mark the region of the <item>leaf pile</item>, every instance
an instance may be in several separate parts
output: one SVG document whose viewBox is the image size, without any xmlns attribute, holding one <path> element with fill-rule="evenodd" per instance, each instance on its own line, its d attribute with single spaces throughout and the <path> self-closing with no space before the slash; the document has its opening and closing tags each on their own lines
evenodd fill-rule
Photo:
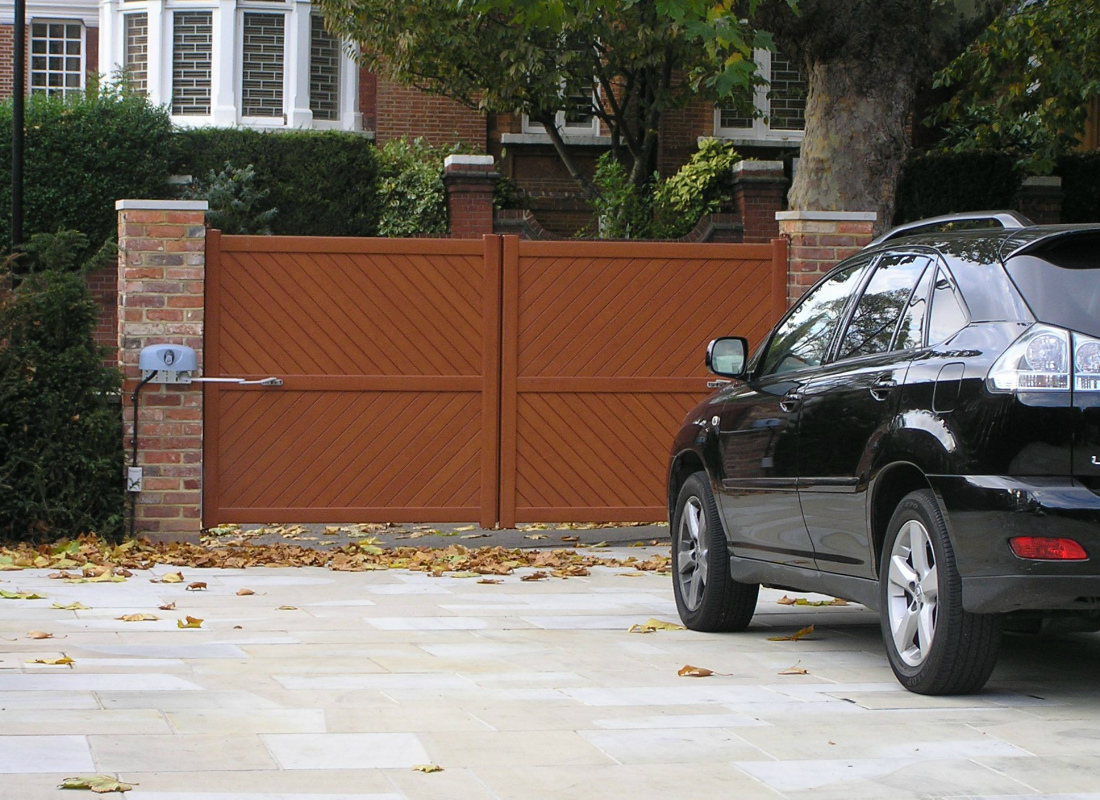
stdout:
<svg viewBox="0 0 1100 800">
<path fill-rule="evenodd" d="M 323 567 L 337 571 L 362 571 L 400 569 L 430 573 L 436 576 L 453 573 L 487 576 L 512 575 L 517 569 L 530 568 L 556 578 L 587 576 L 593 566 L 631 568 L 640 572 L 667 572 L 670 558 L 659 554 L 642 561 L 633 557 L 618 559 L 602 557 L 572 548 L 549 550 L 508 549 L 500 546 L 471 548 L 456 543 L 443 548 L 404 546 L 383 549 L 372 537 L 324 551 L 293 544 L 246 544 L 230 539 L 223 543 L 216 538 L 200 544 L 177 542 L 153 543 L 143 538 L 114 545 L 91 535 L 50 545 L 21 544 L 13 548 L 0 548 L 0 570 L 7 571 L 35 568 L 57 569 L 56 577 L 71 582 L 121 581 L 132 575 L 131 570 L 145 570 L 158 565 L 201 568 L 294 567 Z M 182 574 L 170 573 L 156 580 L 163 582 L 182 582 Z M 203 588 L 200 584 L 190 584 L 196 590 Z"/>
</svg>

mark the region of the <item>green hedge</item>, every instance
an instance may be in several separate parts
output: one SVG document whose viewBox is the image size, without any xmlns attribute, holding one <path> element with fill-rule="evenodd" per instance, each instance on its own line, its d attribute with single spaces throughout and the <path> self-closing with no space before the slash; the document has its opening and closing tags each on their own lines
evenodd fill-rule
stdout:
<svg viewBox="0 0 1100 800">
<path fill-rule="evenodd" d="M 337 132 L 261 132 L 243 129 L 208 129 L 183 130 L 176 135 L 181 154 L 175 169 L 180 173 L 204 179 L 210 171 L 221 172 L 227 162 L 238 168 L 254 165 L 256 189 L 269 191 L 264 203 L 278 210 L 270 227 L 275 234 L 296 235 L 375 236 L 378 228 L 378 205 L 376 197 L 377 155 L 372 143 L 361 135 Z"/>
<path fill-rule="evenodd" d="M 63 229 L 80 230 L 88 236 L 93 247 L 117 232 L 115 200 L 126 198 L 165 198 L 169 192 L 165 181 L 174 161 L 172 125 L 165 109 L 151 106 L 142 98 L 128 96 L 109 88 L 70 100 L 34 94 L 27 100 L 25 116 L 24 203 L 24 240 L 36 233 L 51 233 Z M 11 248 L 11 149 L 6 144 L 0 164 L 0 249 Z M 9 100 L 0 105 L 0 142 L 12 142 L 12 106 Z"/>
<path fill-rule="evenodd" d="M 1100 222 L 1100 151 L 1091 153 L 1067 155 L 1059 159 L 1055 173 L 1062 177 L 1064 195 L 1062 221 L 1068 223 Z"/>
<path fill-rule="evenodd" d="M 969 152 L 965 153 L 932 153 L 914 156 L 905 164 L 899 185 L 894 223 L 899 224 L 928 217 L 957 212 L 1013 208 L 1020 180 L 1012 155 L 996 152 Z"/>
</svg>

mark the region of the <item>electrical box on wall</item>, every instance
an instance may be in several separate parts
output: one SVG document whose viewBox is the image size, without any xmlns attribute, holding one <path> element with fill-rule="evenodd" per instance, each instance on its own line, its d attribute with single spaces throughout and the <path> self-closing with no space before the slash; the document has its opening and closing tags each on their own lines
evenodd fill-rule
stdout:
<svg viewBox="0 0 1100 800">
<path fill-rule="evenodd" d="M 140 351 L 139 362 L 143 380 L 153 375 L 149 382 L 165 384 L 188 384 L 192 382 L 193 373 L 197 371 L 197 357 L 194 349 L 182 345 L 168 344 L 159 344 L 145 347 Z"/>
</svg>

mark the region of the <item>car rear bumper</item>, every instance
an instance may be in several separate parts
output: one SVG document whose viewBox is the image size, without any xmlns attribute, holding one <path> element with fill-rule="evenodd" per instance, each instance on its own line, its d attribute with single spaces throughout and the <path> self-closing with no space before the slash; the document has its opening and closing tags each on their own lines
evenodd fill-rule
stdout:
<svg viewBox="0 0 1100 800">
<path fill-rule="evenodd" d="M 977 613 L 997 613 L 1020 610 L 1063 610 L 1100 611 L 1100 496 L 1085 486 L 1068 478 L 1014 478 L 998 476 L 954 476 L 929 478 L 943 505 L 962 583 L 964 609 Z M 1009 539 L 1019 536 L 1069 537 L 1082 545 L 1090 558 L 1082 561 L 1040 561 L 1017 558 L 1009 547 Z"/>
</svg>

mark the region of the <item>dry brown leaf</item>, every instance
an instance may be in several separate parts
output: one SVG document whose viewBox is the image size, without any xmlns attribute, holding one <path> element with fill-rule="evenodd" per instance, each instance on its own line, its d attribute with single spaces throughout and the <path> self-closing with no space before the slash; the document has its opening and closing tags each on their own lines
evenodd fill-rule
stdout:
<svg viewBox="0 0 1100 800">
<path fill-rule="evenodd" d="M 807 669 L 799 667 L 800 662 L 796 662 L 794 666 L 790 667 L 779 672 L 776 674 L 783 675 L 805 675 L 809 673 Z"/>
<path fill-rule="evenodd" d="M 486 533 L 482 533 L 478 532 L 480 533 L 466 534 L 459 537 L 464 540 L 469 539 L 488 538 L 490 534 Z"/>
<path fill-rule="evenodd" d="M 198 591 L 207 589 L 207 582 L 192 582 L 184 589 L 187 591 Z"/>
<path fill-rule="evenodd" d="M 777 600 L 777 604 L 784 605 L 793 605 L 796 603 L 796 599 L 790 597 L 785 595 Z"/>
<path fill-rule="evenodd" d="M 524 535 L 523 539 L 534 540 L 543 540 L 549 538 L 547 534 L 541 533 L 535 533 L 533 534 L 528 534 Z"/>
<path fill-rule="evenodd" d="M 246 596 L 255 595 L 255 591 L 247 588 L 240 588 L 236 593 L 236 595 L 241 596 Z"/>
<path fill-rule="evenodd" d="M 63 604 L 56 602 L 50 607 L 54 609 L 65 610 L 87 610 L 90 608 L 83 605 L 79 602 L 75 602 L 67 604 Z"/>
<path fill-rule="evenodd" d="M 711 670 L 690 665 L 686 665 L 678 670 L 677 674 L 682 677 L 708 677 L 716 674 Z"/>
<path fill-rule="evenodd" d="M 26 663 L 49 665 L 69 665 L 75 663 L 73 659 L 72 659 L 64 655 L 58 658 L 42 658 L 30 660 Z"/>
<path fill-rule="evenodd" d="M 151 582 L 168 583 L 180 583 L 184 581 L 184 577 L 182 572 L 175 572 L 173 573 L 168 573 L 162 576 L 158 579 L 151 579 Z"/>
<path fill-rule="evenodd" d="M 54 634 L 42 631 L 32 630 L 26 634 L 28 638 L 36 640 L 49 639 L 55 638 Z"/>
<path fill-rule="evenodd" d="M 423 773 L 434 773 L 443 771 L 443 768 L 435 764 L 423 764 L 413 766 L 412 769 Z"/>
<path fill-rule="evenodd" d="M 814 632 L 814 626 L 811 625 L 801 629 L 795 633 L 787 636 L 768 637 L 768 641 L 796 641 L 800 640 Z"/>
<path fill-rule="evenodd" d="M 296 606 L 288 605 L 281 605 L 283 606 L 279 606 L 277 610 L 298 610 Z"/>
<path fill-rule="evenodd" d="M 534 581 L 546 579 L 549 575 L 543 571 L 537 571 L 533 573 L 523 576 L 522 576 L 520 580 L 525 582 L 530 581 Z"/>
<path fill-rule="evenodd" d="M 177 620 L 177 628 L 200 628 L 204 619 L 196 618 L 189 616 L 185 616 L 185 620 Z"/>
<path fill-rule="evenodd" d="M 478 584 L 489 584 L 493 585 L 502 583 L 504 582 L 500 579 L 483 578 L 477 581 Z"/>
<path fill-rule="evenodd" d="M 158 606 L 159 610 L 169 611 L 175 609 L 176 605 L 174 601 L 172 601 Z"/>
<path fill-rule="evenodd" d="M 562 536 L 560 541 L 567 542 L 579 542 L 580 537 L 576 536 Z"/>
<path fill-rule="evenodd" d="M 157 616 L 145 613 L 134 613 L 120 616 L 115 619 L 128 622 L 155 621 L 159 619 Z"/>
<path fill-rule="evenodd" d="M 662 621 L 654 618 L 649 618 L 645 623 L 635 624 L 627 631 L 630 633 L 652 633 L 661 630 L 686 630 L 685 626 L 674 623 Z"/>
</svg>

